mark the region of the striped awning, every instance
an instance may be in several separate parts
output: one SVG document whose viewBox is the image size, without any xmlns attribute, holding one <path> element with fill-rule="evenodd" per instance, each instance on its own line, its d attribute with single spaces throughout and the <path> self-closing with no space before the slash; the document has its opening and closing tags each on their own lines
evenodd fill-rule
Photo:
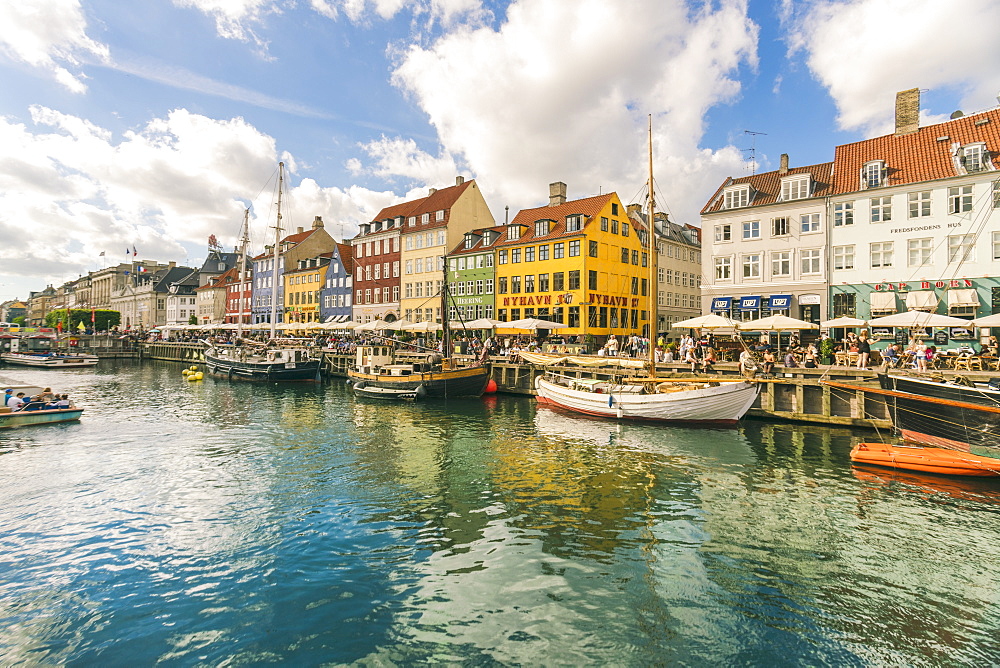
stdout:
<svg viewBox="0 0 1000 668">
<path fill-rule="evenodd" d="M 330 316 L 323 322 L 328 323 L 343 323 L 351 320 L 351 315 L 336 315 L 334 316 Z"/>
</svg>

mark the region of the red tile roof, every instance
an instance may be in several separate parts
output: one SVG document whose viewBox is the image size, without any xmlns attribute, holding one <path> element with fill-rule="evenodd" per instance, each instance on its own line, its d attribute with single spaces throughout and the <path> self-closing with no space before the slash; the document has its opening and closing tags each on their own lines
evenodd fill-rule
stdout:
<svg viewBox="0 0 1000 668">
<path fill-rule="evenodd" d="M 474 186 L 476 180 L 472 179 L 455 186 L 439 189 L 425 197 L 396 204 L 384 208 L 373 218 L 371 222 L 379 222 L 400 217 L 408 218 L 412 216 L 420 216 L 425 213 L 430 214 L 431 218 L 429 223 L 421 225 L 413 230 L 425 230 L 431 228 L 445 226 L 450 218 L 450 209 L 459 198 L 468 189 Z M 435 220 L 434 213 L 442 209 L 446 212 L 444 220 L 440 221 Z M 405 233 L 407 228 L 399 228 Z M 385 232 L 384 228 L 378 232 Z"/>
<path fill-rule="evenodd" d="M 866 162 L 884 160 L 887 173 L 887 186 L 917 183 L 962 175 L 953 158 L 953 145 L 961 146 L 984 141 L 994 168 L 1000 168 L 1000 108 L 924 127 L 913 133 L 899 136 L 889 135 L 835 147 L 836 172 L 832 195 L 854 192 L 861 189 L 860 171 Z"/>
<path fill-rule="evenodd" d="M 501 225 L 492 227 L 475 229 L 469 232 L 481 236 L 476 241 L 471 248 L 465 248 L 464 234 L 462 240 L 448 255 L 457 255 L 477 252 L 481 252 L 493 246 L 499 245 L 498 242 L 503 239 L 506 233 L 506 226 Z M 495 232 L 498 236 L 490 246 L 484 245 L 482 235 L 488 231 Z"/>
<path fill-rule="evenodd" d="M 810 174 L 813 184 L 812 198 L 824 197 L 830 194 L 834 176 L 834 161 L 815 165 L 788 169 L 784 174 L 777 170 L 738 178 L 728 178 L 719 188 L 701 211 L 701 215 L 722 211 L 724 200 L 723 193 L 728 187 L 747 184 L 751 186 L 752 198 L 748 208 L 778 203 L 781 190 L 781 179 L 799 174 Z"/>
<path fill-rule="evenodd" d="M 354 268 L 353 245 L 337 242 L 337 253 L 344 268 L 344 272 L 349 275 L 353 274 Z"/>
<path fill-rule="evenodd" d="M 515 240 L 507 240 L 505 231 L 495 246 L 516 245 L 527 242 L 554 239 L 566 234 L 565 225 L 566 217 L 575 214 L 582 214 L 587 217 L 584 227 L 592 223 L 597 214 L 604 209 L 612 199 L 617 197 L 615 192 L 607 194 L 570 201 L 560 205 L 552 206 L 544 206 L 531 209 L 523 209 L 515 217 L 509 225 L 524 225 L 521 237 Z M 548 234 L 536 237 L 534 233 L 534 223 L 539 220 L 551 220 L 555 222 Z M 627 219 L 627 211 L 623 206 L 620 213 L 622 219 Z M 569 233 L 574 235 L 583 233 L 581 231 Z"/>
</svg>

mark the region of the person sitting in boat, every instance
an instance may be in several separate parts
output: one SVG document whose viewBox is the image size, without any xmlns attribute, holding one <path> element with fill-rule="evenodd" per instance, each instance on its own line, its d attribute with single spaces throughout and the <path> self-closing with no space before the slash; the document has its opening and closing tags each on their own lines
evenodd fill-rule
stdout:
<svg viewBox="0 0 1000 668">
<path fill-rule="evenodd" d="M 41 395 L 33 397 L 29 397 L 20 408 L 20 412 L 25 412 L 42 410 L 46 407 L 46 403 L 39 398 Z"/>
<path fill-rule="evenodd" d="M 24 392 L 19 392 L 14 396 L 12 396 L 7 399 L 7 406 L 12 412 L 20 410 L 25 402 L 24 398 L 25 394 Z"/>
<path fill-rule="evenodd" d="M 58 395 L 53 394 L 50 387 L 45 387 L 42 391 L 36 398 L 35 400 L 44 402 L 49 403 L 54 401 L 58 399 Z"/>
<path fill-rule="evenodd" d="M 13 398 L 13 389 L 7 389 L 6 388 L 2 406 L 6 407 L 10 399 Z"/>
<path fill-rule="evenodd" d="M 64 394 L 60 395 L 56 395 L 56 401 L 50 402 L 45 408 L 52 409 L 67 409 L 71 407 L 68 394 Z"/>
</svg>

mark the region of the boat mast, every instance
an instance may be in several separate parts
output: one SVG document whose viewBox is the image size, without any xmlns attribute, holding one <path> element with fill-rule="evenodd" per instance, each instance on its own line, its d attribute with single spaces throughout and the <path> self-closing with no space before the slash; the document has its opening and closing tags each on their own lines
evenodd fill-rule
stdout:
<svg viewBox="0 0 1000 668">
<path fill-rule="evenodd" d="M 270 337 L 273 341 L 276 337 L 277 300 L 279 287 L 278 278 L 279 247 L 282 229 L 281 224 L 281 206 L 283 179 L 283 162 L 279 162 L 279 172 L 277 206 L 277 214 L 275 226 L 275 236 L 272 257 L 272 298 L 270 320 Z"/>
<path fill-rule="evenodd" d="M 650 314 L 648 344 L 650 377 L 656 377 L 655 354 L 655 348 L 657 337 L 658 311 L 657 254 L 657 245 L 655 241 L 655 222 L 654 217 L 655 205 L 653 169 L 651 117 L 650 113 L 648 130 L 649 156 L 648 211 L 647 247 L 649 257 L 648 261 L 649 271 L 648 285 Z"/>
<path fill-rule="evenodd" d="M 449 296 L 448 273 L 448 258 L 446 253 L 442 256 L 443 262 L 443 281 L 441 293 L 442 329 L 442 357 L 449 357 L 450 343 L 449 314 Z"/>
<path fill-rule="evenodd" d="M 246 208 L 243 227 L 243 235 L 241 241 L 241 254 L 240 273 L 238 277 L 240 296 L 238 302 L 239 306 L 237 334 L 237 338 L 242 338 L 243 324 L 243 316 L 246 305 L 244 283 L 247 273 L 247 249 L 249 241 L 249 234 L 248 230 L 249 220 L 249 208 Z"/>
</svg>

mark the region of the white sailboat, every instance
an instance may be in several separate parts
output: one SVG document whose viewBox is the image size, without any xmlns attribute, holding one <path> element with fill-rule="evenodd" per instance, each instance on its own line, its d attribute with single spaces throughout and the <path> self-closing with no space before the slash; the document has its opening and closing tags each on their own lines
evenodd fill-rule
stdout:
<svg viewBox="0 0 1000 668">
<path fill-rule="evenodd" d="M 755 402 L 759 386 L 747 380 L 658 378 L 656 374 L 654 341 L 656 336 L 657 310 L 656 290 L 657 258 L 655 239 L 655 204 L 652 165 L 652 136 L 650 119 L 649 136 L 649 183 L 647 245 L 649 249 L 649 295 L 650 315 L 648 376 L 623 378 L 615 381 L 576 378 L 551 369 L 535 381 L 538 402 L 583 414 L 611 418 L 693 423 L 731 424 L 742 418 Z"/>
<path fill-rule="evenodd" d="M 312 356 L 312 351 L 303 339 L 281 338 L 276 336 L 278 280 L 275 280 L 272 290 L 270 328 L 270 337 L 266 343 L 242 339 L 245 292 L 241 284 L 246 280 L 247 247 L 249 242 L 249 209 L 244 218 L 239 282 L 241 303 L 236 342 L 234 345 L 210 343 L 204 354 L 209 373 L 234 380 L 266 381 L 264 382 L 314 380 L 318 377 L 321 360 Z M 280 162 L 279 169 L 277 208 L 273 254 L 272 271 L 276 279 L 282 230 L 281 223 L 281 209 L 284 163 Z"/>
</svg>

